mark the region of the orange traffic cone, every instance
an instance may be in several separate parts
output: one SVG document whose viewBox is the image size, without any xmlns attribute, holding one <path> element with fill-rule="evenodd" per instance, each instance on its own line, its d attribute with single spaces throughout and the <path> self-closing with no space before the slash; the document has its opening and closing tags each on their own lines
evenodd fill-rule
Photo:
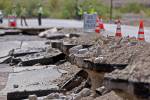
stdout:
<svg viewBox="0 0 150 100">
<path fill-rule="evenodd" d="M 115 36 L 118 37 L 122 37 L 121 28 L 121 24 L 120 20 L 118 20 L 117 25 L 116 33 Z"/>
<path fill-rule="evenodd" d="M 144 34 L 144 29 L 143 20 L 141 20 L 140 23 L 138 35 L 138 40 L 143 41 L 145 41 Z"/>
<path fill-rule="evenodd" d="M 100 29 L 99 18 L 97 16 L 96 23 L 96 27 L 95 31 L 96 33 L 100 33 Z"/>
<path fill-rule="evenodd" d="M 100 28 L 103 32 L 105 30 L 104 27 L 104 26 L 102 18 L 100 20 Z"/>
</svg>

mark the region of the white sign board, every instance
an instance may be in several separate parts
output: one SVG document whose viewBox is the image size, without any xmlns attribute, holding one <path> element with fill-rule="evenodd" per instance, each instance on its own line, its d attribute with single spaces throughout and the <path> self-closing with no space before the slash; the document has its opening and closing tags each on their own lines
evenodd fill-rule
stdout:
<svg viewBox="0 0 150 100">
<path fill-rule="evenodd" d="M 96 24 L 97 14 L 90 14 L 84 13 L 84 32 L 95 32 Z"/>
</svg>

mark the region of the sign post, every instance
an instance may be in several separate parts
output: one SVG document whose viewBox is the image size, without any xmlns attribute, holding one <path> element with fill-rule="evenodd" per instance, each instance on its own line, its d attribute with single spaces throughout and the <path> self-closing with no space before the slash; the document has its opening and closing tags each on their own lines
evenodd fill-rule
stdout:
<svg viewBox="0 0 150 100">
<path fill-rule="evenodd" d="M 97 13 L 93 14 L 90 14 L 84 13 L 84 32 L 95 32 L 96 25 Z"/>
</svg>

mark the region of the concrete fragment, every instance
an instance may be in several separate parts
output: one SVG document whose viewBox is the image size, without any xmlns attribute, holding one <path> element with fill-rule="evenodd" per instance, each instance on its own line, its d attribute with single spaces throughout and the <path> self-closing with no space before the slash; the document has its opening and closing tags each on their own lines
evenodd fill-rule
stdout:
<svg viewBox="0 0 150 100">
<path fill-rule="evenodd" d="M 80 37 L 81 34 L 79 33 L 73 33 L 69 34 L 69 37 L 71 38 L 76 37 Z"/>
<path fill-rule="evenodd" d="M 60 90 L 57 83 L 51 83 L 55 80 L 59 79 L 63 73 L 58 72 L 62 70 L 59 69 L 59 71 L 54 67 L 56 66 L 51 66 L 46 68 L 40 69 L 30 70 L 26 71 L 26 70 L 20 72 L 14 73 L 9 74 L 9 76 L 6 87 L 0 92 L 3 94 L 7 94 L 7 100 L 21 100 L 27 98 L 28 98 L 28 96 L 32 94 L 36 94 L 38 96 L 43 96 L 47 95 L 51 93 L 64 92 L 64 90 Z M 13 85 L 16 84 L 20 86 L 17 88 L 13 88 Z"/>
<path fill-rule="evenodd" d="M 104 64 L 105 62 L 105 61 L 104 57 L 98 57 L 94 59 L 94 63 L 100 63 Z"/>
<path fill-rule="evenodd" d="M 0 36 L 4 36 L 5 35 L 5 31 L 4 30 L 0 30 Z"/>
<path fill-rule="evenodd" d="M 34 66 L 20 67 L 14 67 L 13 70 L 14 73 L 19 73 L 20 72 L 27 71 L 38 70 L 43 69 L 49 67 L 54 67 L 54 65 L 50 65 L 52 66 Z"/>
<path fill-rule="evenodd" d="M 9 56 L 9 51 L 13 50 L 11 49 L 19 48 L 19 47 L 21 43 L 20 41 L 4 41 L 2 42 L 1 40 L 0 45 L 1 47 L 0 52 L 1 50 L 0 54 L 0 58 L 4 57 Z"/>
<path fill-rule="evenodd" d="M 102 50 L 101 47 L 98 47 L 96 53 L 97 56 L 102 54 Z"/>
<path fill-rule="evenodd" d="M 46 98 L 47 99 L 59 99 L 60 95 L 59 97 L 59 93 L 53 93 L 49 94 Z"/>
<path fill-rule="evenodd" d="M 11 55 L 12 56 L 16 57 L 28 55 L 26 54 L 32 54 L 46 51 L 46 48 L 23 48 L 21 49 L 14 49 Z"/>
<path fill-rule="evenodd" d="M 84 48 L 86 49 L 81 49 L 77 52 L 80 54 L 84 54 L 89 51 L 87 50 L 89 49 Z"/>
<path fill-rule="evenodd" d="M 79 86 L 83 81 L 87 79 L 88 75 L 87 72 L 83 71 L 85 70 L 81 70 L 78 72 L 65 83 L 62 85 L 61 89 L 66 89 L 68 91 L 72 90 L 74 88 Z"/>
<path fill-rule="evenodd" d="M 37 96 L 35 95 L 29 95 L 28 99 L 31 100 L 37 100 Z"/>
<path fill-rule="evenodd" d="M 13 58 L 11 56 L 8 56 L 0 58 L 0 64 L 7 64 L 11 62 L 11 58 Z"/>
<path fill-rule="evenodd" d="M 69 95 L 67 95 L 66 98 L 66 100 L 73 100 L 73 96 Z"/>
<path fill-rule="evenodd" d="M 91 90 L 88 88 L 83 88 L 85 89 L 81 89 L 83 90 L 78 93 L 83 97 L 85 97 L 91 95 Z"/>
<path fill-rule="evenodd" d="M 41 32 L 38 36 L 42 38 L 46 36 L 46 33 L 45 32 Z"/>
<path fill-rule="evenodd" d="M 40 33 L 39 36 L 40 37 L 45 37 L 49 34 L 52 34 L 58 31 L 57 28 L 54 28 L 50 29 Z"/>
<path fill-rule="evenodd" d="M 91 95 L 91 90 L 87 88 L 82 89 L 77 95 L 76 93 L 74 97 L 73 95 L 73 100 L 81 100 L 81 98 L 86 97 Z"/>
<path fill-rule="evenodd" d="M 52 48 L 55 48 L 61 50 L 62 46 L 61 48 L 62 44 L 62 41 L 58 40 L 52 40 L 51 43 Z"/>
<path fill-rule="evenodd" d="M 79 94 L 78 94 L 72 98 L 74 99 L 72 100 L 81 100 L 82 96 Z"/>
<path fill-rule="evenodd" d="M 64 54 L 57 50 L 56 51 L 54 50 L 48 53 L 46 52 L 36 53 L 24 56 L 14 58 L 12 61 L 14 61 L 12 63 L 18 64 L 22 66 L 30 66 L 34 65 L 38 63 L 43 64 L 41 65 L 53 64 L 59 61 L 59 60 L 63 60 L 65 56 L 64 55 Z"/>
<path fill-rule="evenodd" d="M 13 85 L 14 88 L 18 88 L 20 86 L 16 84 Z"/>
<path fill-rule="evenodd" d="M 73 46 L 77 46 L 71 43 L 65 42 L 63 42 L 62 46 L 61 51 L 67 55 L 69 55 L 69 52 L 70 48 L 75 47 Z"/>
<path fill-rule="evenodd" d="M 126 64 L 109 64 L 105 63 L 105 59 L 103 59 L 101 63 L 98 58 L 97 60 L 96 58 L 97 61 L 94 62 L 95 59 L 89 58 L 90 59 L 84 59 L 84 64 L 83 68 L 90 69 L 91 70 L 95 70 L 101 72 L 111 72 L 116 69 L 123 69 L 128 65 Z"/>
<path fill-rule="evenodd" d="M 77 54 L 79 50 L 83 48 L 83 46 L 82 45 L 78 45 L 73 47 L 69 50 L 70 55 L 71 53 L 76 54 Z"/>
<path fill-rule="evenodd" d="M 96 93 L 98 93 L 100 95 L 104 95 L 109 92 L 111 91 L 109 90 L 103 86 L 101 87 L 100 87 L 96 89 Z"/>
<path fill-rule="evenodd" d="M 79 54 L 75 54 L 75 56 L 74 61 L 76 65 L 80 67 L 84 67 L 85 64 L 84 59 L 88 57 L 83 56 L 85 55 Z"/>
</svg>

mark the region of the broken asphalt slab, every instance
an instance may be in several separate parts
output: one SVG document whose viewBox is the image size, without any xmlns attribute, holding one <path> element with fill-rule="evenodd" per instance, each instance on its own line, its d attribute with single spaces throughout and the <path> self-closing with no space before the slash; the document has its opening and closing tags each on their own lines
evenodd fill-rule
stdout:
<svg viewBox="0 0 150 100">
<path fill-rule="evenodd" d="M 1 50 L 0 54 L 0 58 L 4 57 L 9 55 L 9 51 L 11 51 L 13 49 L 19 48 L 21 43 L 20 41 L 2 41 L 4 42 L 0 42 L 1 49 L 0 52 Z"/>
<path fill-rule="evenodd" d="M 45 67 L 41 66 L 37 67 L 33 66 L 29 68 L 20 69 L 19 71 L 17 71 L 13 72 L 15 73 L 10 73 L 9 76 L 8 81 L 6 87 L 0 93 L 4 95 L 8 93 L 8 96 L 6 96 L 10 99 L 7 99 L 10 100 L 15 100 L 14 98 L 19 98 L 24 99 L 21 97 L 27 98 L 30 93 L 33 94 L 33 93 L 39 95 L 37 96 L 42 96 L 46 95 L 50 92 L 59 91 L 59 86 L 58 88 L 57 84 L 54 84 L 51 82 L 59 78 L 59 77 L 63 74 L 59 72 L 57 68 L 54 67 L 56 66 L 49 66 Z M 12 99 L 9 97 L 13 95 L 11 94 L 16 94 Z M 16 93 L 20 94 L 21 95 L 17 95 L 18 94 Z M 19 99 L 15 99 L 17 100 L 21 100 Z M 20 68 L 16 69 L 18 70 Z M 65 71 L 60 71 L 63 72 Z M 66 74 L 66 71 L 65 72 Z"/>
<path fill-rule="evenodd" d="M 0 43 L 1 47 L 0 58 L 2 58 L 8 56 L 10 51 L 14 49 L 27 48 L 31 48 L 35 47 L 36 48 L 41 48 L 39 47 L 43 48 L 47 46 L 46 44 L 45 46 L 45 42 L 47 41 L 1 41 Z"/>
<path fill-rule="evenodd" d="M 136 99 L 137 100 L 148 100 L 149 97 L 150 99 L 150 83 L 149 70 L 149 66 L 147 66 L 147 64 L 140 61 L 139 61 L 134 65 L 135 64 L 131 65 L 128 65 L 125 69 L 121 70 L 117 70 L 112 72 L 113 73 L 106 74 L 104 77 L 104 85 L 109 89 L 113 90 L 119 95 L 124 98 L 123 95 L 130 100 Z M 147 57 L 143 58 L 146 59 L 146 58 Z M 128 87 L 130 88 L 127 88 Z"/>
<path fill-rule="evenodd" d="M 120 69 L 119 70 L 123 69 L 128 65 L 126 64 L 111 64 L 99 63 L 95 63 L 88 59 L 84 59 L 84 61 L 83 61 L 85 64 L 86 65 L 81 68 L 89 69 L 101 72 L 111 72 L 116 69 Z"/>
<path fill-rule="evenodd" d="M 6 29 L 8 30 L 3 30 L 4 32 L 5 33 L 1 36 L 10 35 L 18 35 L 23 32 L 21 30 L 13 29 Z"/>
<path fill-rule="evenodd" d="M 0 43 L 1 47 L 0 58 L 0 63 L 9 63 L 11 60 L 11 56 L 14 56 L 25 55 L 29 53 L 32 54 L 30 53 L 35 53 L 39 52 L 44 51 L 44 49 L 48 46 L 44 43 L 47 41 L 1 41 Z M 14 53 L 14 55 L 11 54 Z"/>
<path fill-rule="evenodd" d="M 9 73 L 13 72 L 13 68 L 11 67 L 7 64 L 0 64 L 0 90 L 4 89 L 7 83 L 8 77 L 9 77 Z M 6 95 L 1 95 L 0 93 L 0 100 L 7 100 Z"/>
<path fill-rule="evenodd" d="M 22 48 L 20 49 L 16 49 L 12 50 L 12 52 L 11 56 L 15 57 L 24 56 L 30 54 L 38 53 L 43 52 L 47 51 L 46 50 L 46 48 Z"/>
<path fill-rule="evenodd" d="M 71 78 L 65 83 L 63 85 L 61 88 L 61 89 L 65 89 L 65 90 L 69 91 L 76 87 L 77 87 L 84 81 L 88 78 L 88 75 L 86 71 L 82 70 L 81 70 L 78 72 Z"/>
<path fill-rule="evenodd" d="M 61 52 L 60 51 L 55 49 L 56 50 L 53 49 L 52 51 L 48 52 L 43 52 L 31 54 L 27 55 L 14 58 L 12 58 L 12 63 L 21 65 L 22 66 L 31 66 L 36 64 L 40 64 L 44 65 L 53 64 L 57 63 L 60 59 L 61 60 L 65 59 L 65 55 Z"/>
<path fill-rule="evenodd" d="M 22 41 L 22 45 L 21 48 L 44 48 L 48 46 L 49 45 L 44 44 L 48 41 L 40 41 L 42 40 L 36 41 L 37 40 L 33 41 Z"/>
<path fill-rule="evenodd" d="M 60 40 L 53 40 L 55 41 L 51 41 L 51 44 L 52 48 L 57 48 L 58 49 L 68 56 L 70 54 L 69 50 L 74 47 L 77 46 L 78 46 L 78 45 L 74 43 L 64 42 Z M 85 44 L 81 45 L 83 49 L 84 48 L 89 48 L 91 46 L 93 45 L 88 44 L 90 45 L 87 44 L 83 45 Z"/>
<path fill-rule="evenodd" d="M 6 64 L 0 64 L 0 90 L 4 88 L 7 82 L 8 77 L 9 73 L 13 72 L 13 68 Z"/>
</svg>

